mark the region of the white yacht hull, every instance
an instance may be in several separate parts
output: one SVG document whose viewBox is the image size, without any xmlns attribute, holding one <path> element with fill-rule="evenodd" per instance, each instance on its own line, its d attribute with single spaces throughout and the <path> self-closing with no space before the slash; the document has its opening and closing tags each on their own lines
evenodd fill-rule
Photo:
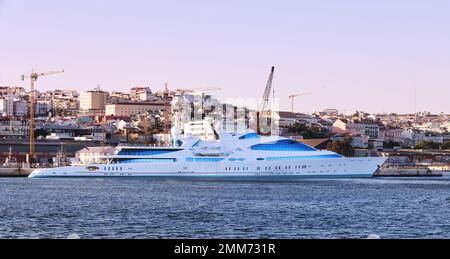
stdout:
<svg viewBox="0 0 450 259">
<path fill-rule="evenodd" d="M 339 159 L 332 159 L 296 161 L 278 161 L 272 162 L 266 161 L 244 162 L 239 162 L 231 163 L 227 161 L 212 163 L 147 163 L 125 164 L 95 164 L 87 166 L 78 166 L 37 170 L 28 177 L 33 178 L 144 178 L 167 179 L 175 179 L 248 180 L 282 180 L 310 178 L 363 178 L 372 177 L 379 167 L 383 165 L 386 160 L 385 158 L 341 158 Z"/>
</svg>

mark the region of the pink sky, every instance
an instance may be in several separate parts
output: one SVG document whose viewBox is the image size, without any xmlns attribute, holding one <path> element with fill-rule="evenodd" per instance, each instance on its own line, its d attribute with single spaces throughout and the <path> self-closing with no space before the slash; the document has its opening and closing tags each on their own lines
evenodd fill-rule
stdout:
<svg viewBox="0 0 450 259">
<path fill-rule="evenodd" d="M 239 97 L 261 98 L 271 65 L 277 66 L 274 84 L 284 110 L 290 110 L 289 94 L 313 91 L 314 95 L 298 98 L 296 111 L 309 112 L 332 108 L 348 111 L 359 110 L 374 112 L 410 112 L 423 110 L 450 113 L 450 15 L 450 1 L 386 1 L 298 1 L 238 0 L 224 1 L 148 1 L 88 0 L 70 1 L 45 0 L 37 1 L 15 0 L 0 0 L 0 85 L 29 85 L 20 81 L 20 75 L 34 68 L 42 71 L 63 68 L 67 73 L 44 78 L 38 82 L 38 89 L 73 88 L 81 91 L 91 89 L 100 83 L 105 90 L 128 91 L 132 86 L 147 85 L 158 91 L 166 81 L 174 88 L 220 87 L 225 90 L 215 93 L 222 98 Z"/>
</svg>

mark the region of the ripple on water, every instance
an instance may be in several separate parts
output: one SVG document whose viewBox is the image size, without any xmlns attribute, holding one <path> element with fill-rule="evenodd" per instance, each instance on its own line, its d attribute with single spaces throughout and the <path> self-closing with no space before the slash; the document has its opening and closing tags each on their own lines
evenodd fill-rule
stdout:
<svg viewBox="0 0 450 259">
<path fill-rule="evenodd" d="M 450 198 L 450 178 L 434 179 L 380 179 L 337 180 L 309 180 L 293 182 L 207 182 L 135 180 L 99 179 L 48 180 L 12 179 L 0 179 L 0 238 L 67 238 L 74 234 L 84 238 L 364 238 L 375 233 L 383 238 L 450 238 L 450 206 L 446 206 Z"/>
</svg>

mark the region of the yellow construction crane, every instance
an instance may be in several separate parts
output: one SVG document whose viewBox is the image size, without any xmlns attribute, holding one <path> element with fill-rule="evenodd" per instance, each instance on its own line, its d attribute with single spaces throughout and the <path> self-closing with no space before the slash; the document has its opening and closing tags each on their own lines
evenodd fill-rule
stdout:
<svg viewBox="0 0 450 259">
<path fill-rule="evenodd" d="M 35 155 L 35 131 L 34 133 L 35 127 L 35 106 L 36 102 L 35 91 L 35 83 L 38 79 L 39 77 L 49 75 L 55 74 L 64 73 L 64 70 L 49 71 L 47 72 L 41 73 L 37 73 L 32 70 L 32 72 L 28 75 L 22 75 L 21 78 L 23 82 L 27 78 L 31 79 L 30 80 L 30 92 L 29 99 L 30 111 L 29 130 L 30 144 L 29 153 L 30 159 L 34 159 Z"/>
<path fill-rule="evenodd" d="M 298 94 L 290 95 L 289 98 L 291 101 L 292 109 L 292 113 L 296 112 L 295 111 L 295 98 L 302 96 L 312 95 L 314 93 L 301 93 L 303 94 Z"/>
</svg>

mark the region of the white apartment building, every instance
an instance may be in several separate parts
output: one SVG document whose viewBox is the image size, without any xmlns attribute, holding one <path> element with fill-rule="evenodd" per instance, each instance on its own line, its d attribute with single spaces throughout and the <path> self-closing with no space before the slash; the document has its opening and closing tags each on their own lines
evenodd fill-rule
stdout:
<svg viewBox="0 0 450 259">
<path fill-rule="evenodd" d="M 293 125 L 298 122 L 305 122 L 309 124 L 309 125 L 316 124 L 319 122 L 319 118 L 317 116 L 300 113 L 284 112 L 279 112 L 279 125 L 282 127 L 289 127 Z"/>
<path fill-rule="evenodd" d="M 6 117 L 13 117 L 14 115 L 14 102 L 12 99 L 6 98 L 1 98 L 0 101 L 0 115 Z"/>
<path fill-rule="evenodd" d="M 28 121 L 22 120 L 11 120 L 7 121 L 4 121 L 0 122 L 0 135 L 1 137 L 14 138 L 25 138 L 28 136 L 29 130 L 29 126 Z"/>
<path fill-rule="evenodd" d="M 211 125 L 213 121 L 212 117 L 201 121 L 196 121 L 188 122 L 184 124 L 184 132 L 185 138 L 192 137 L 201 138 L 199 139 L 206 140 L 215 140 L 215 137 L 213 129 Z M 219 127 L 218 128 L 217 125 L 213 127 L 218 131 Z"/>
<path fill-rule="evenodd" d="M 347 120 L 343 119 L 337 119 L 333 124 L 333 132 L 338 134 L 347 133 L 354 135 L 366 135 L 373 139 L 378 139 L 380 136 L 380 127 L 379 122 L 370 120 L 352 121 Z"/>
<path fill-rule="evenodd" d="M 154 99 L 154 97 L 150 88 L 148 87 L 134 87 L 136 88 L 132 88 L 130 92 L 130 98 L 134 101 L 153 101 Z"/>
<path fill-rule="evenodd" d="M 217 121 L 213 118 L 208 117 L 203 120 L 185 122 L 183 128 L 185 137 L 194 137 L 199 138 L 203 140 L 215 140 L 215 135 L 213 130 L 213 126 L 218 134 L 225 133 L 244 133 L 248 131 L 248 126 L 245 122 L 241 120 L 233 121 L 227 121 L 223 120 L 221 121 Z"/>
</svg>

